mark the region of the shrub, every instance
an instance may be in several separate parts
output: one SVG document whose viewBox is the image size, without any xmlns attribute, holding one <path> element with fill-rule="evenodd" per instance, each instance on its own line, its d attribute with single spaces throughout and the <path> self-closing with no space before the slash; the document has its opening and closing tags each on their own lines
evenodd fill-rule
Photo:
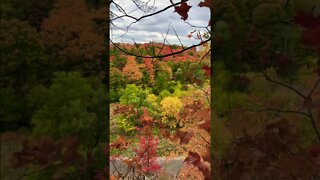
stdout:
<svg viewBox="0 0 320 180">
<path fill-rule="evenodd" d="M 179 98 L 175 97 L 165 97 L 160 103 L 162 106 L 162 116 L 163 114 L 162 123 L 163 123 L 171 128 L 176 128 L 177 124 L 178 124 L 179 114 L 180 111 L 183 106 L 183 104 Z"/>
<path fill-rule="evenodd" d="M 123 95 L 120 98 L 120 103 L 126 105 L 134 105 L 137 109 L 141 109 L 141 107 L 146 107 L 148 106 L 148 102 L 146 100 L 147 95 L 149 94 L 149 90 L 147 89 L 142 89 L 142 87 L 134 84 L 128 84 L 125 89 L 122 89 L 119 93 Z"/>
</svg>

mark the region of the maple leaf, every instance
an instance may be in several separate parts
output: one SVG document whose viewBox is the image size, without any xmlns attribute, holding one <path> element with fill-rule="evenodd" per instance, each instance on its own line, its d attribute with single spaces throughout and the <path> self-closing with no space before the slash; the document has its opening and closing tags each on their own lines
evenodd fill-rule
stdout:
<svg viewBox="0 0 320 180">
<path fill-rule="evenodd" d="M 210 8 L 211 0 L 206 0 L 203 2 L 201 2 L 197 5 L 200 7 L 206 7 Z"/>
<path fill-rule="evenodd" d="M 189 9 L 193 6 L 189 6 L 186 2 L 183 2 L 180 6 L 176 6 L 175 9 L 174 13 L 175 12 L 176 12 L 181 16 L 181 20 L 182 19 L 185 21 L 188 17 L 188 13 Z"/>
</svg>

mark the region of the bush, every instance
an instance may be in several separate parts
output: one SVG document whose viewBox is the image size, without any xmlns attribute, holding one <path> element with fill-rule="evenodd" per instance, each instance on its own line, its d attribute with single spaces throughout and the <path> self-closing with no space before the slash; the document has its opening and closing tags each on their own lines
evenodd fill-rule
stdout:
<svg viewBox="0 0 320 180">
<path fill-rule="evenodd" d="M 72 135 L 78 135 L 82 141 L 81 144 L 88 146 L 94 145 L 101 136 L 103 136 L 102 133 L 107 133 L 104 124 L 106 119 L 104 106 L 106 99 L 105 89 L 103 84 L 97 79 L 86 79 L 81 77 L 80 73 L 74 72 L 67 73 L 61 72 L 59 73 L 55 73 L 55 77 L 52 85 L 47 89 L 43 89 L 45 88 L 40 86 L 32 90 L 29 96 L 38 98 L 30 98 L 30 104 L 36 105 L 37 109 L 32 117 L 32 122 L 34 125 L 34 134 L 39 135 L 48 135 L 57 139 Z M 36 94 L 41 91 L 41 94 Z"/>
<path fill-rule="evenodd" d="M 122 94 L 122 96 L 120 98 L 120 103 L 126 105 L 134 105 L 137 109 L 141 109 L 142 107 L 146 107 L 149 105 L 147 101 L 146 100 L 147 95 L 149 94 L 149 90 L 147 89 L 142 89 L 142 87 L 134 84 L 128 84 L 125 89 L 120 90 L 120 94 Z"/>
<path fill-rule="evenodd" d="M 162 121 L 163 123 L 171 128 L 176 128 L 178 121 L 179 113 L 181 109 L 183 106 L 183 104 L 179 98 L 175 97 L 165 97 L 160 103 L 162 106 L 162 114 L 163 116 Z"/>
</svg>

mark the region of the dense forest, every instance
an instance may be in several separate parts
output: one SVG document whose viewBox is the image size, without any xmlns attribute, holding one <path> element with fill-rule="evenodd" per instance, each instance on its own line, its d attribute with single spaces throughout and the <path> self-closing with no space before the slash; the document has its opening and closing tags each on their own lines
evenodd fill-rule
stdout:
<svg viewBox="0 0 320 180">
<path fill-rule="evenodd" d="M 110 57 L 110 98 L 112 103 L 110 107 L 110 131 L 111 149 L 110 153 L 111 169 L 111 177 L 128 179 L 142 179 L 146 177 L 160 179 L 187 178 L 191 175 L 197 179 L 209 178 L 210 164 L 207 159 L 201 162 L 204 168 L 200 171 L 192 165 L 182 165 L 183 161 L 190 153 L 196 155 L 201 154 L 210 157 L 210 131 L 209 127 L 210 121 L 210 55 L 206 55 L 206 51 L 210 46 L 209 42 L 201 46 L 200 51 L 194 48 L 172 56 L 163 58 L 142 58 L 122 55 L 115 46 L 111 46 Z M 151 54 L 163 54 L 180 51 L 183 47 L 176 45 L 170 45 L 152 42 L 141 44 L 117 44 L 130 52 L 140 52 L 144 56 Z M 174 162 L 178 167 L 174 170 Z M 204 176 L 202 170 L 206 173 Z"/>
<path fill-rule="evenodd" d="M 0 65 L 0 89 L 1 179 L 130 179 L 231 179 L 262 179 L 308 179 L 315 180 L 320 178 L 320 59 L 320 5 L 313 0 L 203 0 L 197 6 L 211 9 L 211 19 L 205 28 L 210 28 L 210 33 L 194 33 L 198 27 L 190 27 L 189 39 L 195 37 L 201 41 L 197 46 L 186 50 L 183 46 L 157 42 L 135 43 L 109 43 L 105 36 L 109 29 L 105 14 L 110 12 L 106 7 L 106 2 L 98 0 L 69 0 L 17 1 L 1 0 Z M 182 21 L 188 20 L 189 9 L 195 8 L 187 1 L 168 1 L 168 9 L 173 8 Z M 109 1 L 109 5 L 113 3 L 122 11 L 117 1 Z M 146 20 L 157 13 L 143 16 Z M 120 18 L 128 17 L 135 20 L 130 13 Z"/>
<path fill-rule="evenodd" d="M 112 152 L 119 158 L 120 155 L 127 157 L 136 154 L 126 151 L 135 144 L 140 148 L 145 148 L 145 140 L 142 133 L 135 131 L 134 136 L 129 131 L 133 129 L 146 127 L 142 124 L 146 119 L 154 124 L 161 124 L 154 128 L 159 128 L 160 133 L 156 130 L 151 134 L 160 139 L 151 145 L 158 147 L 166 137 L 172 144 L 177 138 L 180 146 L 191 143 L 200 135 L 191 131 L 186 131 L 187 124 L 179 125 L 187 106 L 190 115 L 184 120 L 192 122 L 191 126 L 207 130 L 211 135 L 211 140 L 201 144 L 211 146 L 210 151 L 200 152 L 206 148 L 197 149 L 187 148 L 177 153 L 184 156 L 185 163 L 175 177 L 200 179 L 319 179 L 319 173 L 320 138 L 319 127 L 320 101 L 319 42 L 319 5 L 313 1 L 288 0 L 284 1 L 273 0 L 263 1 L 242 0 L 218 1 L 204 1 L 198 6 L 210 5 L 212 16 L 212 27 L 211 34 L 213 51 L 210 76 L 211 92 L 211 123 L 197 125 L 204 117 L 196 113 L 204 107 L 209 107 L 203 102 L 192 99 L 182 103 L 181 109 L 172 107 L 179 106 L 176 97 L 183 99 L 184 95 L 179 96 L 175 94 L 176 90 L 164 85 L 161 74 L 155 74 L 156 84 L 156 89 L 148 89 L 151 80 L 144 83 L 138 82 L 122 91 L 114 88 L 115 96 L 119 91 L 124 96 L 127 92 L 135 94 L 146 89 L 148 90 L 139 98 L 119 96 L 120 106 L 126 105 L 128 109 L 116 107 L 114 113 L 118 116 L 113 119 L 123 130 L 113 129 L 115 133 L 124 135 L 113 139 L 114 143 L 110 146 L 119 151 Z M 173 57 L 173 60 L 157 58 L 153 65 L 157 68 L 158 60 L 169 65 L 173 75 L 163 76 L 170 78 L 164 82 L 178 81 L 186 87 L 183 91 L 192 91 L 188 85 L 194 86 L 205 94 L 210 95 L 196 79 L 206 68 L 199 63 L 190 62 L 191 66 L 198 66 L 199 73 L 195 72 L 191 73 L 191 77 L 188 81 L 185 75 L 179 76 L 188 61 L 182 63 L 179 57 Z M 140 158 L 121 158 L 129 168 L 138 178 L 141 174 L 159 177 L 169 175 L 161 172 L 156 163 L 149 163 L 155 165 L 154 169 L 139 169 Z M 182 2 L 179 6 L 175 6 L 175 11 L 180 15 L 182 20 L 187 20 L 190 7 L 187 2 Z M 178 110 L 179 115 L 168 119 L 164 113 L 157 114 L 157 110 L 165 112 L 167 104 L 171 104 L 171 110 Z M 135 54 L 139 58 L 144 48 L 139 50 L 141 45 L 137 45 L 136 51 L 129 51 L 124 47 L 120 48 L 131 55 Z M 160 146 L 155 156 L 164 156 L 177 149 L 167 149 L 164 154 Z M 142 68 L 141 62 L 146 62 L 142 59 L 136 59 L 131 65 L 137 69 Z M 116 178 L 122 177 L 129 174 L 116 173 Z M 165 97 L 161 87 L 168 87 Z M 131 72 L 136 75 L 136 80 L 145 77 Z M 144 158 L 138 150 L 136 157 Z M 114 69 L 118 78 L 121 71 Z M 207 162 L 211 164 L 211 169 L 206 167 Z M 166 96 L 172 97 L 170 101 L 166 101 Z M 122 72 L 126 78 L 126 68 Z M 166 130 L 173 130 L 173 135 Z M 140 112 L 139 107 L 145 107 Z M 134 113 L 140 114 L 135 118 Z M 169 121 L 172 125 L 166 126 Z M 123 62 L 123 67 L 128 66 Z M 159 53 L 153 53 L 155 57 Z M 137 133 L 139 138 L 135 138 Z"/>
<path fill-rule="evenodd" d="M 19 0 L 15 1 L 3 0 L 1 4 L 1 44 L 0 100 L 1 156 L 1 179 L 90 179 L 95 176 L 95 170 L 102 169 L 106 162 L 106 158 L 103 152 L 106 142 L 108 131 L 106 124 L 108 120 L 106 114 L 107 110 L 105 105 L 107 101 L 106 84 L 107 80 L 106 76 L 107 52 L 105 45 L 105 32 L 107 28 L 105 19 L 106 7 L 102 1 L 55 0 L 36 1 L 38 0 L 25 1 Z"/>
<path fill-rule="evenodd" d="M 213 103 L 212 114 L 212 139 L 214 179 L 319 179 L 319 152 L 320 95 L 319 50 L 320 45 L 319 36 L 320 24 L 319 13 L 319 3 L 312 1 L 289 0 L 285 1 L 269 0 L 265 1 L 237 0 L 230 1 L 212 1 L 212 16 L 214 24 L 212 31 L 215 37 L 212 42 L 214 51 L 213 55 L 212 92 Z"/>
</svg>

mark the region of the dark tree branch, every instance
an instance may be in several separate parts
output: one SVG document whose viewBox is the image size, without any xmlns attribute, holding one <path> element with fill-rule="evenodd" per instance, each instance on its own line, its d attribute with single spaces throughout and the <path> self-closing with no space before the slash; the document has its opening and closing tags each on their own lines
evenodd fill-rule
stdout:
<svg viewBox="0 0 320 180">
<path fill-rule="evenodd" d="M 287 8 L 290 2 L 290 0 L 287 0 L 284 6 L 284 8 Z"/>
<path fill-rule="evenodd" d="M 182 53 L 183 52 L 193 48 L 197 47 L 210 41 L 212 39 L 210 38 L 206 40 L 194 45 L 188 47 L 176 52 L 163 55 L 155 56 L 140 56 L 129 52 L 123 49 L 117 45 L 111 40 L 110 41 L 115 47 L 124 53 L 128 55 L 130 55 L 140 58 L 138 57 L 143 58 L 162 58 L 171 56 Z"/>
<path fill-rule="evenodd" d="M 29 173 L 23 174 L 16 179 L 17 180 L 23 179 L 25 177 L 40 173 L 41 172 L 51 167 L 51 165 L 46 165 L 48 166 L 45 166 Z"/>
<path fill-rule="evenodd" d="M 311 118 L 310 114 L 300 111 L 296 110 L 282 110 L 274 108 L 266 107 L 268 108 L 256 109 L 249 109 L 239 108 L 239 110 L 235 110 L 233 111 L 253 112 L 268 112 L 268 111 L 280 113 L 288 113 L 299 114 L 308 118 Z"/>
<path fill-rule="evenodd" d="M 184 47 L 175 29 L 173 28 L 175 27 L 172 27 L 175 34 L 180 43 L 180 44 L 184 50 Z"/>
<path fill-rule="evenodd" d="M 272 79 L 262 70 L 262 72 L 264 76 L 266 79 L 267 80 L 271 82 L 287 88 L 294 92 L 300 96 L 305 99 L 308 97 L 304 95 L 296 89 L 295 88 L 290 86 L 286 84 Z"/>
<path fill-rule="evenodd" d="M 190 23 L 186 21 L 185 22 L 185 23 L 192 27 L 196 28 L 205 29 L 209 32 L 211 31 L 208 29 L 209 25 L 207 26 L 201 26 L 193 25 Z"/>
<path fill-rule="evenodd" d="M 201 65 L 202 60 L 207 56 L 208 56 L 211 51 L 211 47 L 206 53 L 200 60 L 199 62 Z"/>
<path fill-rule="evenodd" d="M 172 49 L 171 45 L 167 39 L 166 40 L 166 41 L 168 44 L 170 48 L 171 53 L 174 53 Z M 163 34 L 161 34 L 163 38 L 164 38 Z"/>
<path fill-rule="evenodd" d="M 319 78 L 310 92 L 307 97 L 309 97 L 307 98 L 311 97 L 319 83 L 320 83 L 320 79 Z"/>
<path fill-rule="evenodd" d="M 176 3 L 175 3 L 168 6 L 160 10 L 150 14 L 144 15 L 138 18 L 135 17 L 127 14 L 127 13 L 124 12 L 124 15 L 119 16 L 110 20 L 111 21 L 113 21 L 120 18 L 127 17 L 132 19 L 136 21 L 132 23 L 135 23 L 141 20 L 142 19 L 158 14 L 163 12 L 171 8 L 181 4 L 182 3 L 186 1 L 181 1 Z"/>
<path fill-rule="evenodd" d="M 209 104 L 210 106 L 211 104 L 211 102 L 209 97 L 209 93 L 210 89 L 207 91 L 206 91 L 203 89 L 198 87 L 193 84 L 190 84 L 195 88 L 201 90 L 203 93 L 204 91 L 205 97 L 207 100 Z"/>
<path fill-rule="evenodd" d="M 200 133 L 197 133 L 198 136 L 209 145 L 211 145 L 211 142 L 207 141 Z"/>
<path fill-rule="evenodd" d="M 162 33 L 160 34 L 163 36 L 164 40 L 162 46 L 159 51 L 158 55 L 157 55 L 158 57 L 161 53 L 161 52 L 163 49 L 165 45 L 165 41 L 166 42 L 169 31 L 171 24 L 171 20 L 167 30 L 166 34 L 164 37 Z M 155 58 L 153 58 L 152 61 L 153 62 Z"/>
<path fill-rule="evenodd" d="M 313 128 L 317 136 L 318 140 L 319 142 L 320 140 L 320 132 L 319 132 L 317 124 L 314 118 L 310 108 L 308 108 L 308 112 L 310 117 Z"/>
</svg>

